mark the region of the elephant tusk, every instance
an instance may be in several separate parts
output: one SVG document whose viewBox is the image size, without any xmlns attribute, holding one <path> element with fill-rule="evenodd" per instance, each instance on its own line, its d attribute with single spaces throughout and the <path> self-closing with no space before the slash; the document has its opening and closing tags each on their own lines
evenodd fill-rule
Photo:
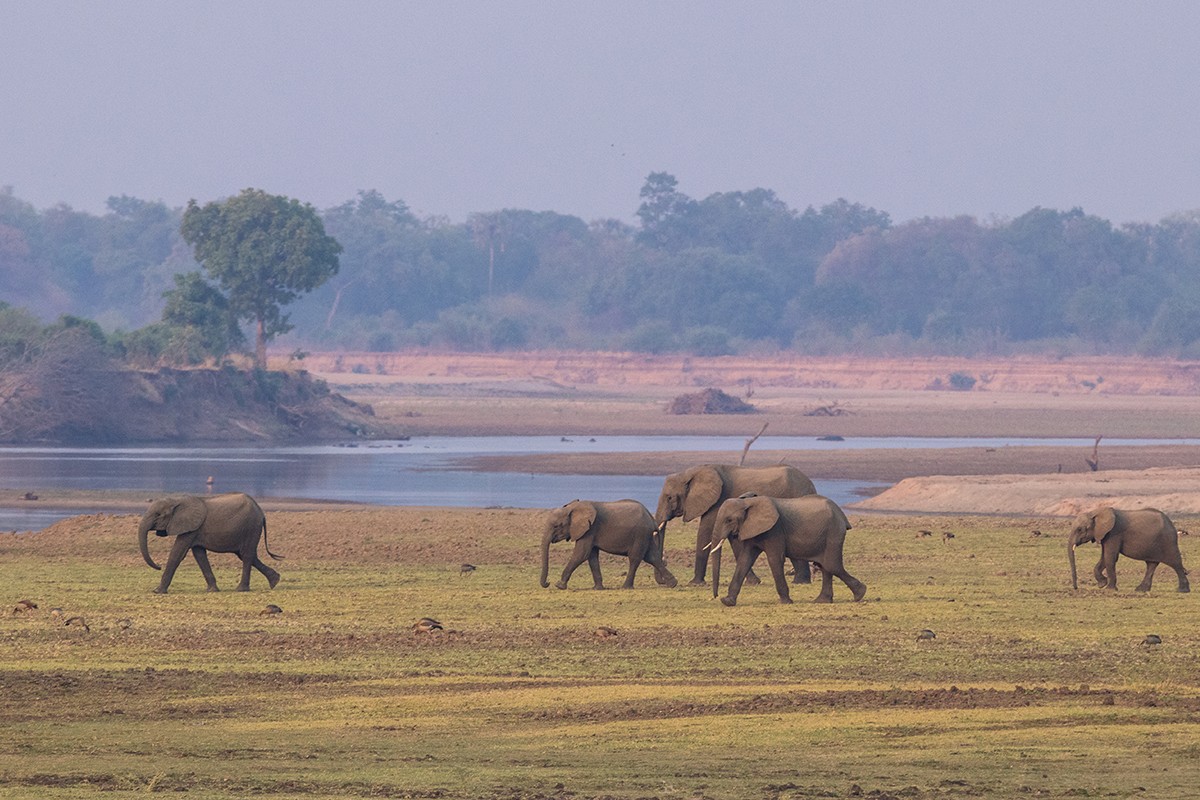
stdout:
<svg viewBox="0 0 1200 800">
<path fill-rule="evenodd" d="M 725 541 L 726 540 L 722 539 L 710 546 L 709 551 L 711 553 L 715 553 L 721 549 Z"/>
</svg>

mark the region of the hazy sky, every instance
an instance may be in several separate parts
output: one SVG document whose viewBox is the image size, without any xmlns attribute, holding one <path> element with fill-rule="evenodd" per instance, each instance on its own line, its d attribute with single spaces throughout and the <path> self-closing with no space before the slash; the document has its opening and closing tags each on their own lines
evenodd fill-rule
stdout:
<svg viewBox="0 0 1200 800">
<path fill-rule="evenodd" d="M 842 197 L 889 212 L 896 221 L 929 215 L 1015 216 L 1035 206 L 1082 209 L 1117 222 L 1150 221 L 1200 204 L 1200 2 L 645 2 L 302 2 L 287 0 L 171 2 L 0 0 L 0 184 L 41 209 L 59 202 L 99 212 L 110 195 L 126 194 L 170 204 L 214 200 L 252 186 L 328 208 L 372 187 L 420 212 L 462 220 L 469 212 L 519 208 L 631 220 L 647 173 L 669 171 L 689 196 L 765 187 L 798 210 Z"/>
</svg>

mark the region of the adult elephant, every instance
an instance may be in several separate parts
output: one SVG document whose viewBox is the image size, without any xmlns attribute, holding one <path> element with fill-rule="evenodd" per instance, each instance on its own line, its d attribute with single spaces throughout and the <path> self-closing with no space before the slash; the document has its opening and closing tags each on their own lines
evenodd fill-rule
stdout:
<svg viewBox="0 0 1200 800">
<path fill-rule="evenodd" d="M 1068 540 L 1068 555 L 1071 573 L 1072 588 L 1078 588 L 1074 547 L 1093 540 L 1101 545 L 1101 557 L 1094 569 L 1094 576 L 1100 586 L 1115 590 L 1117 586 L 1115 567 L 1119 554 L 1146 562 L 1146 570 L 1143 580 L 1135 589 L 1140 592 L 1150 592 L 1154 572 L 1161 562 L 1173 568 L 1178 576 L 1178 592 L 1190 592 L 1190 586 L 1179 548 L 1177 530 L 1167 515 L 1156 509 L 1123 510 L 1104 507 L 1080 514 L 1075 518 Z"/>
<path fill-rule="evenodd" d="M 755 467 L 712 464 L 698 466 L 666 476 L 654 518 L 661 533 L 670 519 L 682 516 L 685 522 L 700 518 L 696 540 L 693 585 L 704 585 L 714 520 L 721 504 L 726 500 L 747 493 L 770 497 L 791 498 L 817 494 L 812 481 L 797 469 L 787 465 Z M 798 559 L 793 561 L 796 583 L 808 583 L 812 580 L 808 562 Z M 758 582 L 756 577 L 751 574 L 751 582 Z"/>
<path fill-rule="evenodd" d="M 586 560 L 591 570 L 595 589 L 603 589 L 598 555 L 600 551 L 628 556 L 629 564 L 623 588 L 631 588 L 639 565 L 644 560 L 654 567 L 656 580 L 661 586 L 674 587 L 678 582 L 667 568 L 663 556 L 663 541 L 646 507 L 634 499 L 606 502 L 575 500 L 549 512 L 542 540 L 542 561 L 540 583 L 543 588 L 548 587 L 549 551 L 550 543 L 569 540 L 576 545 L 555 587 L 565 589 L 574 570 Z"/>
<path fill-rule="evenodd" d="M 190 549 L 203 574 L 210 592 L 219 591 L 206 552 L 236 553 L 242 562 L 242 576 L 237 591 L 248 591 L 251 567 L 258 569 L 267 579 L 273 589 L 281 576 L 258 558 L 257 547 L 261 537 L 267 553 L 276 560 L 282 558 L 271 552 L 266 544 L 266 526 L 265 515 L 255 500 L 242 492 L 212 496 L 176 496 L 157 499 L 151 504 L 140 521 L 138 532 L 141 553 L 147 564 L 156 570 L 161 568 L 150 557 L 147 540 L 149 531 L 154 531 L 158 536 L 175 537 L 160 583 L 154 593 L 166 593 L 179 564 Z"/>
<path fill-rule="evenodd" d="M 852 592 L 855 602 L 862 600 L 867 586 L 846 571 L 842 560 L 846 531 L 852 528 L 841 508 L 831 500 L 816 494 L 798 498 L 779 498 L 747 496 L 726 500 L 719 509 L 714 523 L 710 547 L 713 552 L 713 597 L 717 596 L 720 577 L 720 548 L 728 537 L 736 542 L 737 566 L 730 582 L 728 594 L 720 600 L 725 606 L 735 606 L 743 581 L 759 554 L 765 552 L 781 603 L 792 603 L 782 563 L 785 558 L 811 560 L 822 569 L 822 589 L 813 602 L 833 603 L 833 576 L 840 578 Z"/>
</svg>

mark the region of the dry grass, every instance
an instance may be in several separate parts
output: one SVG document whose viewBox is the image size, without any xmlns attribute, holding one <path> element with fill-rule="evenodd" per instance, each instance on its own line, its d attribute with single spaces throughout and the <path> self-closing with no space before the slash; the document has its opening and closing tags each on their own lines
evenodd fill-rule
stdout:
<svg viewBox="0 0 1200 800">
<path fill-rule="evenodd" d="M 1068 590 L 1060 521 L 966 517 L 853 517 L 846 564 L 870 586 L 866 602 L 853 605 L 840 585 L 832 607 L 804 603 L 816 588 L 797 587 L 797 605 L 781 606 L 767 587 L 747 587 L 737 608 L 725 609 L 700 588 L 656 588 L 648 569 L 633 591 L 591 592 L 586 574 L 577 574 L 566 593 L 536 586 L 538 513 L 515 510 L 388 509 L 273 513 L 272 548 L 286 555 L 281 586 L 269 593 L 256 575 L 252 593 L 205 594 L 198 570 L 186 563 L 166 597 L 149 593 L 158 578 L 136 555 L 133 517 L 76 517 L 38 535 L 0 537 L 0 642 L 0 796 L 86 798 L 168 792 L 196 797 L 713 798 L 1102 796 L 1191 797 L 1200 774 L 1200 635 L 1192 623 L 1195 597 L 1173 593 L 1173 576 L 1161 574 L 1150 597 L 1131 594 L 1138 565 L 1121 562 L 1123 591 Z M 668 560 L 679 575 L 687 573 L 689 531 L 671 526 Z M 410 624 L 426 614 L 444 621 L 445 633 L 413 634 Z M 237 573 L 230 557 L 213 556 L 219 583 L 231 588 Z M 50 615 L 52 607 L 87 617 L 89 632 Z M 624 562 L 605 558 L 606 583 L 616 586 Z M 28 596 L 38 610 L 8 615 L 8 605 Z M 1163 645 L 1142 646 L 1146 633 L 1160 634 Z M 463 560 L 480 567 L 468 577 L 458 575 Z M 261 615 L 268 601 L 283 607 L 283 614 Z M 599 625 L 615 627 L 617 636 L 595 637 Z M 917 642 L 921 629 L 935 630 L 936 640 Z"/>
</svg>

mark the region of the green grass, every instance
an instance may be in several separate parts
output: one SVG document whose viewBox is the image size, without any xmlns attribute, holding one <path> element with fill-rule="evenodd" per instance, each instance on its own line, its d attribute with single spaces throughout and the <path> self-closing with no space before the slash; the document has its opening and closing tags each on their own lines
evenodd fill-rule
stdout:
<svg viewBox="0 0 1200 800">
<path fill-rule="evenodd" d="M 591 592 L 585 566 L 566 593 L 536 586 L 536 520 L 500 511 L 477 514 L 486 556 L 472 577 L 458 576 L 459 560 L 408 547 L 404 526 L 370 534 L 399 548 L 386 564 L 352 556 L 307 555 L 295 530 L 314 536 L 311 516 L 279 514 L 272 522 L 273 550 L 291 540 L 282 585 L 270 593 L 257 575 L 250 593 L 205 594 L 198 570 L 187 562 L 166 597 L 149 593 L 159 577 L 138 561 L 128 520 L 0 542 L 0 797 L 117 798 L 165 793 L 195 797 L 711 798 L 904 797 L 1194 797 L 1200 770 L 1200 646 L 1195 596 L 1175 594 L 1173 572 L 1160 570 L 1151 596 L 1134 595 L 1140 564 L 1120 562 L 1121 591 L 1069 590 L 1062 522 L 975 518 L 854 517 L 845 562 L 869 587 L 866 601 L 854 605 L 839 582 L 832 607 L 809 604 L 816 587 L 794 587 L 795 606 L 779 605 L 770 586 L 746 587 L 736 608 L 723 608 L 704 589 L 655 587 L 648 568 L 633 591 Z M 669 564 L 680 578 L 690 572 L 686 532 L 671 528 Z M 424 614 L 443 620 L 447 633 L 415 635 L 409 625 Z M 426 511 L 422 522 L 468 538 L 479 533 Z M 48 612 L 53 606 L 86 618 L 91 630 L 64 626 Z M 219 582 L 231 588 L 237 575 L 229 557 L 212 557 Z M 919 528 L 955 530 L 952 542 L 914 536 Z M 623 561 L 605 558 L 606 583 L 618 585 Z M 6 614 L 24 596 L 40 603 L 36 612 Z M 1086 575 L 1099 551 L 1085 546 L 1078 552 Z M 259 615 L 267 601 L 285 608 L 282 615 Z M 1147 632 L 1161 635 L 1162 646 L 1141 645 Z M 616 637 L 595 637 L 599 624 L 616 628 Z M 935 641 L 916 641 L 924 628 L 936 631 Z"/>
</svg>

